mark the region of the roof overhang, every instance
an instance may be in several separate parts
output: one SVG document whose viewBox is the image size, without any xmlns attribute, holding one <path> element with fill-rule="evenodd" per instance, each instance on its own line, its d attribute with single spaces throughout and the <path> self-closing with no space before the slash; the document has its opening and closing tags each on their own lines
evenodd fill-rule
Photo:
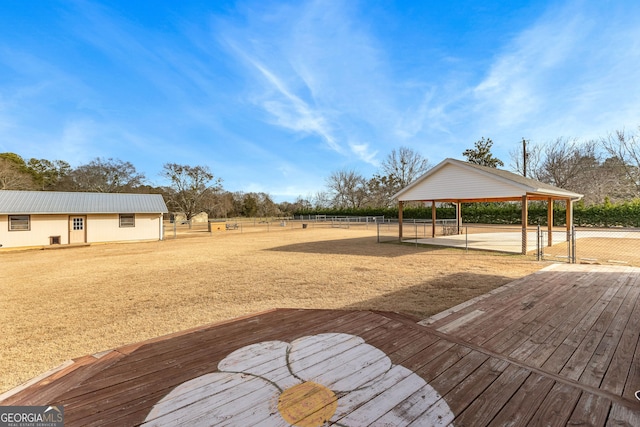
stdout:
<svg viewBox="0 0 640 427">
<path fill-rule="evenodd" d="M 393 197 L 399 201 L 472 202 L 496 202 L 521 200 L 525 195 L 528 200 L 567 200 L 576 201 L 581 199 L 582 195 L 556 187 L 503 170 L 479 166 L 453 159 L 445 159 L 409 185 L 397 193 Z"/>
</svg>

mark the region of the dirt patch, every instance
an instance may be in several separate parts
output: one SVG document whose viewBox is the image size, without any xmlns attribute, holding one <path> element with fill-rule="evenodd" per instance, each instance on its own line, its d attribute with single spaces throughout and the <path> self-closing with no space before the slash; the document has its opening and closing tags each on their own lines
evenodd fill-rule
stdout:
<svg viewBox="0 0 640 427">
<path fill-rule="evenodd" d="M 96 245 L 65 250 L 0 252 L 0 322 L 4 328 L 0 343 L 0 392 L 9 389 L 69 359 L 192 327 L 274 308 L 370 309 L 401 312 L 426 317 L 540 269 L 545 265 L 518 256 L 470 252 L 441 248 L 423 248 L 400 244 L 376 243 L 375 229 L 309 229 L 286 229 L 280 232 L 218 233 L 146 243 Z"/>
</svg>

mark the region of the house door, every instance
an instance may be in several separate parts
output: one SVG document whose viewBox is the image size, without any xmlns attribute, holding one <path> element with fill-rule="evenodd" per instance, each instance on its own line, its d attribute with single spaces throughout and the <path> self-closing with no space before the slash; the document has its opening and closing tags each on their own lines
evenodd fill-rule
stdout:
<svg viewBox="0 0 640 427">
<path fill-rule="evenodd" d="M 86 243 L 86 216 L 71 216 L 69 219 L 69 244 L 78 243 Z"/>
</svg>

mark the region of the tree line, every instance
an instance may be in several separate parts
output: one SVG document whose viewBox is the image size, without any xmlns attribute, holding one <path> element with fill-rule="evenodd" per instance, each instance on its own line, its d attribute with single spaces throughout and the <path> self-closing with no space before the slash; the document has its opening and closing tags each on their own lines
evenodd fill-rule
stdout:
<svg viewBox="0 0 640 427">
<path fill-rule="evenodd" d="M 623 203 L 640 198 L 640 131 L 623 131 L 617 131 L 599 139 L 581 141 L 575 138 L 562 137 L 543 143 L 534 143 L 523 138 L 510 153 L 509 169 L 526 177 L 567 190 L 584 195 L 580 203 L 586 206 Z M 415 180 L 430 167 L 428 160 L 413 150 L 406 148 L 391 151 L 382 163 L 379 171 L 368 179 L 353 170 L 340 170 L 332 172 L 326 180 L 326 190 L 319 192 L 310 201 L 304 201 L 311 209 L 320 211 L 355 210 L 396 206 L 392 196 L 398 191 Z M 474 147 L 464 150 L 462 154 L 468 162 L 494 168 L 505 166 L 504 162 L 492 153 L 493 140 L 483 137 L 474 143 Z"/>
<path fill-rule="evenodd" d="M 149 185 L 146 176 L 137 170 L 132 163 L 112 158 L 96 158 L 73 169 L 67 161 L 30 158 L 26 160 L 14 153 L 0 153 L 0 190 L 81 191 L 90 192 L 162 194 L 171 212 L 181 212 L 189 219 L 202 212 L 206 212 L 209 216 L 219 218 L 244 216 L 255 217 L 289 216 L 298 207 L 290 203 L 275 203 L 269 194 L 251 192 L 247 193 L 225 191 L 222 186 L 222 179 L 215 177 L 207 166 L 195 166 L 166 163 L 160 174 L 171 184 L 167 186 L 157 186 Z"/>
<path fill-rule="evenodd" d="M 215 176 L 207 166 L 195 166 L 165 163 L 160 174 L 171 184 L 164 186 L 149 185 L 145 175 L 137 171 L 132 163 L 116 159 L 96 158 L 87 163 L 74 168 L 65 160 L 25 159 L 14 153 L 0 153 L 0 189 L 63 191 L 158 193 L 163 195 L 171 211 L 184 213 L 188 219 L 204 211 L 216 218 L 244 216 L 251 217 L 289 216 L 302 213 L 348 212 L 393 209 L 396 205 L 394 195 L 433 167 L 427 158 L 413 149 L 401 147 L 391 151 L 381 162 L 377 171 L 369 179 L 354 169 L 342 169 L 331 172 L 326 179 L 324 189 L 312 195 L 300 196 L 293 202 L 275 203 L 268 193 L 231 192 L 224 190 L 221 178 Z M 587 206 L 625 203 L 640 198 L 640 128 L 636 131 L 617 131 L 599 139 L 583 141 L 565 137 L 539 144 L 523 139 L 510 154 L 510 170 L 533 179 L 584 195 L 581 203 Z M 503 167 L 505 163 L 492 154 L 492 139 L 483 137 L 462 153 L 468 162 L 491 167 Z"/>
</svg>

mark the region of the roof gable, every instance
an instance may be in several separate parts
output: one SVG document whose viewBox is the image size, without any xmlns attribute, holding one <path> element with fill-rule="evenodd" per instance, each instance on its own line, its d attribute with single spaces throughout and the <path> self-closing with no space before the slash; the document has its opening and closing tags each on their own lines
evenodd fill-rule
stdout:
<svg viewBox="0 0 640 427">
<path fill-rule="evenodd" d="M 423 200 L 465 200 L 518 198 L 526 194 L 546 197 L 580 199 L 582 195 L 564 190 L 547 184 L 506 171 L 477 165 L 453 159 L 446 159 L 393 196 L 400 201 Z"/>
<path fill-rule="evenodd" d="M 24 191 L 1 190 L 0 195 L 0 214 L 79 214 L 102 213 L 167 213 L 168 209 L 161 194 L 98 193 L 76 192 Z"/>
</svg>

